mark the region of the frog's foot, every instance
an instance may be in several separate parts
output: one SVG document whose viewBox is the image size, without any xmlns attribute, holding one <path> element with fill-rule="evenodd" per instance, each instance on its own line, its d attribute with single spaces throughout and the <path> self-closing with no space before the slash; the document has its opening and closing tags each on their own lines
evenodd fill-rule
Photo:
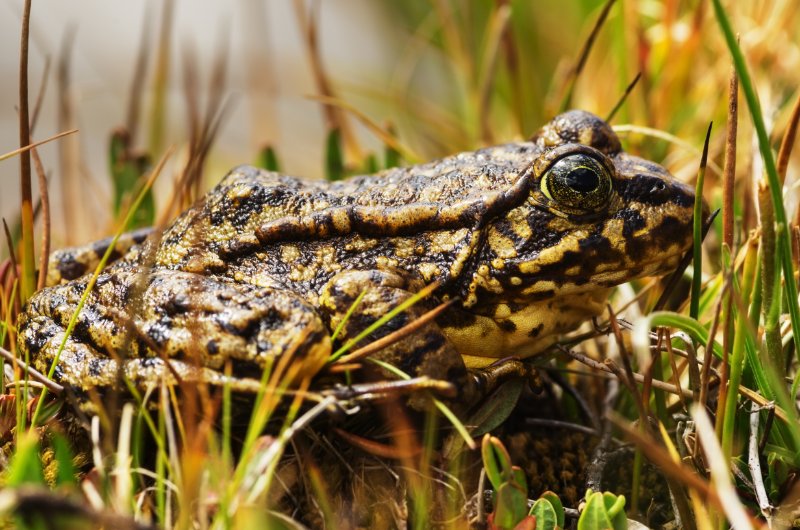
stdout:
<svg viewBox="0 0 800 530">
<path fill-rule="evenodd" d="M 113 249 L 107 264 L 111 264 L 123 256 L 134 246 L 143 243 L 152 232 L 153 228 L 143 228 L 122 234 L 115 243 L 112 237 L 99 240 L 86 245 L 58 250 L 52 253 L 49 259 L 46 283 L 50 286 L 78 278 L 93 271 L 99 264 L 106 251 L 113 245 Z"/>
<path fill-rule="evenodd" d="M 398 274 L 385 271 L 346 271 L 335 276 L 323 289 L 320 300 L 320 307 L 330 315 L 330 326 L 335 329 L 343 320 L 361 293 L 365 293 L 361 301 L 347 318 L 340 337 L 343 343 L 356 336 L 390 311 L 407 300 L 424 285 L 421 281 L 407 280 Z M 475 381 L 468 373 L 461 357 L 435 322 L 430 322 L 375 354 L 372 358 L 388 363 L 412 377 L 426 377 L 451 383 L 458 390 L 458 401 L 471 403 L 476 389 Z M 420 302 L 390 320 L 356 346 L 361 346 L 397 330 L 419 318 L 427 308 L 425 302 Z M 420 408 L 423 402 L 411 401 L 413 407 Z"/>
<path fill-rule="evenodd" d="M 542 384 L 537 369 L 531 364 L 514 357 L 509 357 L 495 361 L 490 365 L 483 368 L 471 369 L 470 372 L 475 379 L 479 395 L 481 398 L 489 395 L 505 383 L 514 379 L 522 379 L 528 382 L 529 386 L 535 390 L 539 389 Z"/>
<path fill-rule="evenodd" d="M 258 380 L 267 365 L 291 381 L 312 376 L 324 365 L 330 353 L 330 341 L 326 328 L 317 314 L 307 303 L 291 292 L 220 281 L 207 277 L 173 270 L 158 270 L 148 273 L 131 267 L 100 276 L 83 309 L 69 338 L 64 342 L 65 331 L 86 286 L 86 278 L 43 290 L 32 298 L 21 319 L 19 330 L 20 350 L 29 352 L 37 370 L 48 371 L 64 343 L 55 372 L 57 380 L 81 389 L 116 385 L 120 372 L 140 387 L 166 379 L 186 378 L 221 385 L 226 363 L 231 362 L 234 388 L 246 378 Z"/>
</svg>

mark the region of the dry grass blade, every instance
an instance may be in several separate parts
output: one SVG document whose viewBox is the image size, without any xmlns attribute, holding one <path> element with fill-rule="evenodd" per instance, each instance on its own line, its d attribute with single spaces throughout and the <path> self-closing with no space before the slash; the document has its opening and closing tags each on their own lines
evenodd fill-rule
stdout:
<svg viewBox="0 0 800 530">
<path fill-rule="evenodd" d="M 31 118 L 30 129 L 32 134 L 38 121 L 38 118 L 40 114 L 46 92 L 47 82 L 48 82 L 51 63 L 50 55 L 45 58 L 45 64 L 39 90 L 34 106 Z"/>
<path fill-rule="evenodd" d="M 625 102 L 628 96 L 638 83 L 642 76 L 642 72 L 640 70 L 637 74 L 633 80 L 629 83 L 620 99 L 612 109 L 611 111 L 605 119 L 605 121 L 609 123 L 612 121 L 616 114 Z"/>
<path fill-rule="evenodd" d="M 572 95 L 578 78 L 582 72 L 594 43 L 599 32 L 606 20 L 615 0 L 607 0 L 601 11 L 599 16 L 592 30 L 584 44 L 575 66 L 570 73 L 567 83 L 569 84 L 561 103 L 559 113 L 566 111 L 571 106 Z"/>
<path fill-rule="evenodd" d="M 800 121 L 800 93 L 795 102 L 787 128 L 783 136 L 777 158 L 776 165 L 781 184 L 783 184 L 785 179 L 789 161 L 797 133 L 798 125 Z"/>
<path fill-rule="evenodd" d="M 607 304 L 607 310 L 609 314 L 609 323 L 618 348 L 620 357 L 625 371 L 624 375 L 620 373 L 618 368 L 612 363 L 610 359 L 606 359 L 606 363 L 612 371 L 630 391 L 641 421 L 645 424 L 648 416 L 645 402 L 641 393 L 635 383 L 634 372 L 630 361 L 630 357 L 624 342 L 620 328 L 615 314 L 611 306 Z"/>
<path fill-rule="evenodd" d="M 703 406 L 707 403 L 711 372 L 711 363 L 713 355 L 713 349 L 712 344 L 717 332 L 720 321 L 721 310 L 724 303 L 730 298 L 726 296 L 729 290 L 731 279 L 730 275 L 727 275 L 718 301 L 715 308 L 714 318 L 710 330 L 708 343 L 703 345 L 704 349 L 704 353 L 703 362 L 699 377 L 699 396 L 695 396 L 695 400 Z M 730 314 L 730 308 L 726 313 Z M 692 359 L 693 363 L 697 359 Z M 723 342 L 723 350 L 725 346 Z"/>
<path fill-rule="evenodd" d="M 44 140 L 39 141 L 0 155 L 0 161 L 2 161 L 50 142 L 78 132 L 78 129 L 73 129 L 59 133 Z"/>
<path fill-rule="evenodd" d="M 329 77 L 326 72 L 320 55 L 316 12 L 319 8 L 320 1 L 313 1 L 309 12 L 305 11 L 304 0 L 294 0 L 294 6 L 297 20 L 304 38 L 307 54 L 319 95 L 323 98 L 329 98 L 336 99 Z M 362 156 L 360 148 L 348 121 L 338 108 L 322 100 L 323 104 L 323 110 L 328 130 L 339 130 L 342 138 L 345 151 L 355 159 L 360 160 Z"/>
<path fill-rule="evenodd" d="M 365 438 L 346 431 L 340 428 L 334 428 L 334 432 L 348 443 L 369 454 L 383 458 L 398 460 L 418 456 L 422 451 L 422 447 L 418 444 L 414 444 L 409 446 L 389 445 Z"/>
<path fill-rule="evenodd" d="M 153 76 L 153 97 L 150 110 L 149 153 L 157 153 L 162 151 L 165 125 L 166 103 L 167 86 L 170 68 L 171 49 L 174 8 L 175 4 L 174 0 L 166 0 L 162 3 L 161 22 L 156 57 L 156 61 Z"/>
<path fill-rule="evenodd" d="M 41 160 L 35 147 L 31 152 L 37 175 L 41 202 L 42 228 L 38 276 L 36 287 L 37 290 L 42 289 L 46 283 L 49 256 L 50 252 L 51 226 L 51 219 L 48 183 L 44 168 Z"/>
<path fill-rule="evenodd" d="M 400 153 L 404 159 L 410 163 L 418 162 L 421 158 L 409 147 L 401 143 L 389 132 L 352 105 L 340 99 L 334 97 L 309 95 L 309 98 L 322 102 L 329 106 L 333 106 L 351 113 L 358 120 L 371 131 L 386 145 Z"/>
<path fill-rule="evenodd" d="M 387 347 L 392 344 L 413 333 L 421 327 L 434 319 L 454 303 L 457 299 L 453 299 L 444 302 L 435 308 L 425 313 L 413 321 L 399 329 L 386 335 L 364 347 L 358 349 L 347 355 L 341 357 L 335 362 L 338 364 L 350 363 L 368 356 Z"/>
<path fill-rule="evenodd" d="M 126 129 L 131 139 L 131 142 L 135 142 L 139 124 L 141 112 L 142 100 L 145 92 L 144 85 L 147 78 L 146 72 L 151 50 L 150 30 L 152 26 L 150 8 L 148 4 L 145 9 L 141 31 L 140 41 L 137 52 L 133 75 L 131 82 L 125 123 Z"/>
<path fill-rule="evenodd" d="M 75 103 L 72 96 L 71 63 L 72 51 L 75 39 L 75 30 L 68 30 L 62 39 L 57 64 L 56 81 L 58 104 L 58 126 L 60 130 L 74 129 L 77 122 Z M 76 139 L 71 138 L 59 143 L 59 153 L 60 203 L 66 205 L 76 205 L 84 203 L 85 197 L 81 196 L 81 157 L 80 146 Z M 64 242 L 68 245 L 74 244 L 78 234 L 84 233 L 86 216 L 82 213 L 80 208 L 63 208 L 63 231 L 65 238 Z"/>
<path fill-rule="evenodd" d="M 702 496 L 716 509 L 721 511 L 725 510 L 725 505 L 714 487 L 708 482 L 699 476 L 691 469 L 673 460 L 668 451 L 651 437 L 643 435 L 640 431 L 630 426 L 629 421 L 613 412 L 609 412 L 608 417 L 611 422 L 625 434 L 659 470 L 661 472 L 683 485 L 696 491 Z M 766 530 L 766 526 L 747 513 L 748 521 L 753 527 Z"/>
<path fill-rule="evenodd" d="M 510 5 L 501 4 L 494 12 L 489 25 L 489 32 L 483 60 L 483 66 L 480 76 L 478 103 L 478 114 L 480 122 L 481 140 L 488 145 L 493 142 L 490 118 L 490 109 L 493 83 L 497 67 L 500 45 L 508 31 L 511 13 Z"/>
<path fill-rule="evenodd" d="M 724 456 L 723 450 L 718 443 L 714 429 L 704 409 L 695 403 L 691 411 L 696 427 L 696 431 L 702 445 L 706 459 L 709 465 L 713 486 L 714 497 L 720 504 L 719 506 L 726 515 L 734 529 L 767 528 L 764 524 L 748 513 L 737 495 L 730 476 L 730 462 Z"/>
<path fill-rule="evenodd" d="M 5 218 L 2 219 L 6 242 L 9 254 L 9 257 L 11 265 L 11 276 L 14 281 L 18 281 L 18 264 L 15 253 L 14 248 L 13 239 Z"/>
</svg>

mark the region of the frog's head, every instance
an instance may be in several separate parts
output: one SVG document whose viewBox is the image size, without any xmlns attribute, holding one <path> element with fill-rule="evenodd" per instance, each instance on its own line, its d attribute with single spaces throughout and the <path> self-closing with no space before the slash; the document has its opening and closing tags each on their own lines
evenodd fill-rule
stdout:
<svg viewBox="0 0 800 530">
<path fill-rule="evenodd" d="M 507 262 L 521 279 L 520 293 L 525 296 L 544 297 L 610 287 L 643 276 L 664 274 L 675 268 L 680 258 L 691 246 L 695 194 L 693 188 L 677 180 L 658 164 L 623 152 L 618 138 L 609 125 L 596 116 L 584 111 L 571 111 L 557 117 L 541 129 L 531 140 L 541 148 L 541 153 L 533 163 L 529 196 L 518 215 L 518 219 L 534 229 L 536 236 L 518 246 L 516 258 Z"/>
<path fill-rule="evenodd" d="M 526 344 L 537 351 L 553 341 L 555 335 L 572 329 L 603 310 L 610 287 L 644 276 L 664 274 L 675 268 L 681 257 L 691 247 L 694 192 L 692 188 L 678 181 L 659 165 L 623 152 L 618 138 L 607 123 L 586 111 L 571 111 L 557 117 L 541 129 L 531 140 L 536 146 L 536 158 L 517 183 L 526 187 L 524 201 L 487 225 L 478 268 L 473 277 L 464 301 L 468 310 L 490 317 L 509 333 L 503 339 L 509 346 Z"/>
</svg>

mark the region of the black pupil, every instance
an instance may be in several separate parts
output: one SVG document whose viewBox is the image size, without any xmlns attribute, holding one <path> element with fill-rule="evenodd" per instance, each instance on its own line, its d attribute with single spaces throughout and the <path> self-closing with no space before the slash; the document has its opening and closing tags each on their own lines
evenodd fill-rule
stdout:
<svg viewBox="0 0 800 530">
<path fill-rule="evenodd" d="M 589 168 L 583 167 L 578 167 L 568 172 L 565 178 L 565 184 L 577 192 L 588 193 L 598 188 L 599 184 L 599 178 L 595 171 Z"/>
</svg>

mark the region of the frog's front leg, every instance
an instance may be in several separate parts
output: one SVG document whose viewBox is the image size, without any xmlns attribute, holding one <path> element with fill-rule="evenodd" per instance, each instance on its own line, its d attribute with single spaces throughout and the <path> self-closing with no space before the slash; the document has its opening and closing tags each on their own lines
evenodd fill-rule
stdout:
<svg viewBox="0 0 800 530">
<path fill-rule="evenodd" d="M 105 238 L 85 245 L 57 250 L 49 256 L 46 285 L 50 286 L 76 279 L 91 272 L 97 267 L 106 251 L 113 245 L 113 249 L 107 264 L 109 265 L 128 253 L 133 246 L 142 244 L 153 231 L 153 228 L 144 228 L 124 233 L 114 242 L 112 237 Z"/>
<path fill-rule="evenodd" d="M 398 273 L 383 271 L 347 271 L 338 274 L 328 282 L 321 293 L 320 309 L 329 315 L 331 329 L 336 329 L 362 292 L 364 296 L 347 319 L 339 338 L 343 343 L 356 336 L 376 321 L 418 292 L 425 285 L 421 280 L 405 278 Z M 435 322 L 429 322 L 416 331 L 372 356 L 396 367 L 412 377 L 424 376 L 452 383 L 458 392 L 458 401 L 472 405 L 478 395 L 476 379 L 468 372 L 461 357 Z M 360 346 L 377 339 L 403 327 L 421 316 L 427 309 L 424 302 L 420 302 L 395 317 L 366 338 Z M 412 400 L 412 406 L 418 409 L 417 402 Z"/>
</svg>

